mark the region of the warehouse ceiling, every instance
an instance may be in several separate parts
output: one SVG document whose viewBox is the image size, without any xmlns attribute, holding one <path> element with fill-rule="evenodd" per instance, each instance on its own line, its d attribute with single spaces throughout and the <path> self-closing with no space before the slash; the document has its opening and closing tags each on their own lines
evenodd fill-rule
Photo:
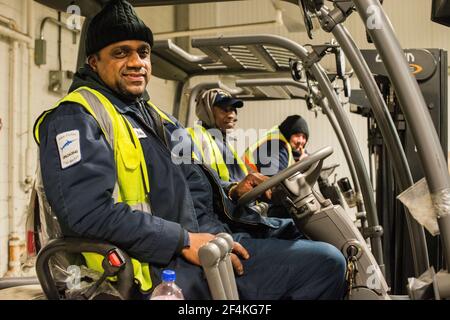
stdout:
<svg viewBox="0 0 450 320">
<path fill-rule="evenodd" d="M 68 7 L 72 5 L 78 5 L 81 9 L 82 15 L 88 17 L 93 15 L 98 12 L 103 5 L 109 1 L 107 0 L 42 0 L 34 0 L 53 9 L 60 11 L 66 11 Z M 128 0 L 132 5 L 137 7 L 150 6 L 172 5 L 183 4 L 205 3 L 214 2 L 218 2 L 237 1 L 235 0 L 221 0 L 217 1 L 211 0 Z M 294 0 L 284 0 L 284 1 L 293 3 L 298 4 L 298 1 Z"/>
</svg>

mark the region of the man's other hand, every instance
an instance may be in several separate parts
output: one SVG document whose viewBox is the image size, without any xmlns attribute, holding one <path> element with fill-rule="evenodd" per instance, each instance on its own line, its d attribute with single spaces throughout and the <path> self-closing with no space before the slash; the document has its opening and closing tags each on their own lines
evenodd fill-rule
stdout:
<svg viewBox="0 0 450 320">
<path fill-rule="evenodd" d="M 231 255 L 231 260 L 234 270 L 238 273 L 236 274 L 241 275 L 244 273 L 244 269 L 242 263 L 239 258 L 238 256 L 239 256 L 246 260 L 250 258 L 250 256 L 248 252 L 240 243 L 236 242 L 234 242 L 233 248 L 233 252 Z"/>
<path fill-rule="evenodd" d="M 270 178 L 259 173 L 250 173 L 230 191 L 230 195 L 231 199 L 236 200 L 237 200 L 245 194 L 261 183 Z M 271 199 L 272 193 L 270 189 L 265 191 L 263 196 L 267 199 Z"/>
<path fill-rule="evenodd" d="M 215 239 L 215 235 L 207 233 L 189 233 L 189 240 L 190 244 L 189 247 L 183 248 L 180 254 L 189 262 L 196 265 L 201 266 L 199 257 L 198 252 L 201 246 L 205 245 L 211 240 Z"/>
<path fill-rule="evenodd" d="M 196 265 L 201 266 L 201 265 L 198 253 L 199 249 L 210 241 L 215 239 L 215 235 L 207 233 L 189 233 L 190 246 L 185 248 L 181 252 L 182 256 L 189 262 Z M 230 259 L 234 268 L 238 275 L 242 275 L 244 272 L 243 266 L 239 258 L 240 257 L 244 259 L 249 259 L 250 256 L 247 250 L 238 242 L 234 242 L 232 251 Z"/>
</svg>

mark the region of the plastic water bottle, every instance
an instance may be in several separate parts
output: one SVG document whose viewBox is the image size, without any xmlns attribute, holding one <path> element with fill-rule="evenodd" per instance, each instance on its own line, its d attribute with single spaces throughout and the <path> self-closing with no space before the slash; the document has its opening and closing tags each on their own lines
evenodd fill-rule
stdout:
<svg viewBox="0 0 450 320">
<path fill-rule="evenodd" d="M 175 283 L 176 277 L 176 273 L 172 270 L 167 269 L 162 272 L 162 283 L 156 286 L 151 296 L 150 300 L 184 300 L 184 295 L 183 297 L 182 291 Z"/>
</svg>

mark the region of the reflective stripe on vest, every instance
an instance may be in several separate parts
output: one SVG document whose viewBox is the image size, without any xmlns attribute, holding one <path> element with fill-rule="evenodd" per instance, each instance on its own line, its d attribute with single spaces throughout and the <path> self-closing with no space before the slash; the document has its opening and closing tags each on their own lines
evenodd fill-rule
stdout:
<svg viewBox="0 0 450 320">
<path fill-rule="evenodd" d="M 289 142 L 280 131 L 278 126 L 275 126 L 268 131 L 264 137 L 259 140 L 246 150 L 244 154 L 244 160 L 245 164 L 249 170 L 255 172 L 259 172 L 254 157 L 255 152 L 257 152 L 260 147 L 265 143 L 272 140 L 279 140 L 283 142 L 288 152 L 288 166 L 292 165 L 295 162 L 293 157 L 292 148 Z"/>
<path fill-rule="evenodd" d="M 202 159 L 205 163 L 218 173 L 219 177 L 224 181 L 230 181 L 230 174 L 226 164 L 223 158 L 223 155 L 213 137 L 207 129 L 199 125 L 195 125 L 194 128 L 187 128 L 187 130 L 197 147 L 200 151 Z M 241 170 L 246 176 L 248 173 L 247 168 L 240 158 L 235 150 L 232 145 L 226 142 L 226 146 L 228 147 Z"/>
<path fill-rule="evenodd" d="M 141 144 L 132 127 L 128 120 L 118 112 L 109 100 L 99 92 L 87 87 L 80 87 L 58 102 L 54 108 L 43 113 L 38 119 L 36 123 L 34 132 L 36 140 L 39 144 L 39 129 L 46 115 L 59 106 L 64 102 L 73 102 L 81 105 L 92 115 L 99 125 L 105 137 L 113 150 L 116 167 L 117 181 L 114 189 L 113 196 L 115 203 L 122 202 L 126 203 L 134 210 L 141 210 L 150 214 L 150 207 L 147 199 L 147 195 L 150 191 L 147 169 Z M 150 276 L 149 264 L 132 259 L 135 279 L 140 285 L 140 289 L 145 292 L 152 288 L 152 282 Z M 88 267 L 95 270 L 103 273 L 102 261 L 104 257 L 95 253 L 83 253 Z M 162 118 L 173 123 L 170 119 L 154 106 L 149 105 L 155 109 Z M 110 280 L 115 281 L 112 277 Z"/>
</svg>

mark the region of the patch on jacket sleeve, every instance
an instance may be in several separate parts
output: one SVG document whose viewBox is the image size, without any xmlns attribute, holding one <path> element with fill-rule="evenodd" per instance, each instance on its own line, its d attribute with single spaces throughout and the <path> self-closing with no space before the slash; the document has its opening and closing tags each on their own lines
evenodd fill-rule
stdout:
<svg viewBox="0 0 450 320">
<path fill-rule="evenodd" d="M 81 152 L 80 145 L 79 130 L 71 130 L 73 131 L 68 131 L 57 135 L 56 138 L 61 165 L 62 169 L 69 167 L 77 163 L 81 160 Z"/>
</svg>

